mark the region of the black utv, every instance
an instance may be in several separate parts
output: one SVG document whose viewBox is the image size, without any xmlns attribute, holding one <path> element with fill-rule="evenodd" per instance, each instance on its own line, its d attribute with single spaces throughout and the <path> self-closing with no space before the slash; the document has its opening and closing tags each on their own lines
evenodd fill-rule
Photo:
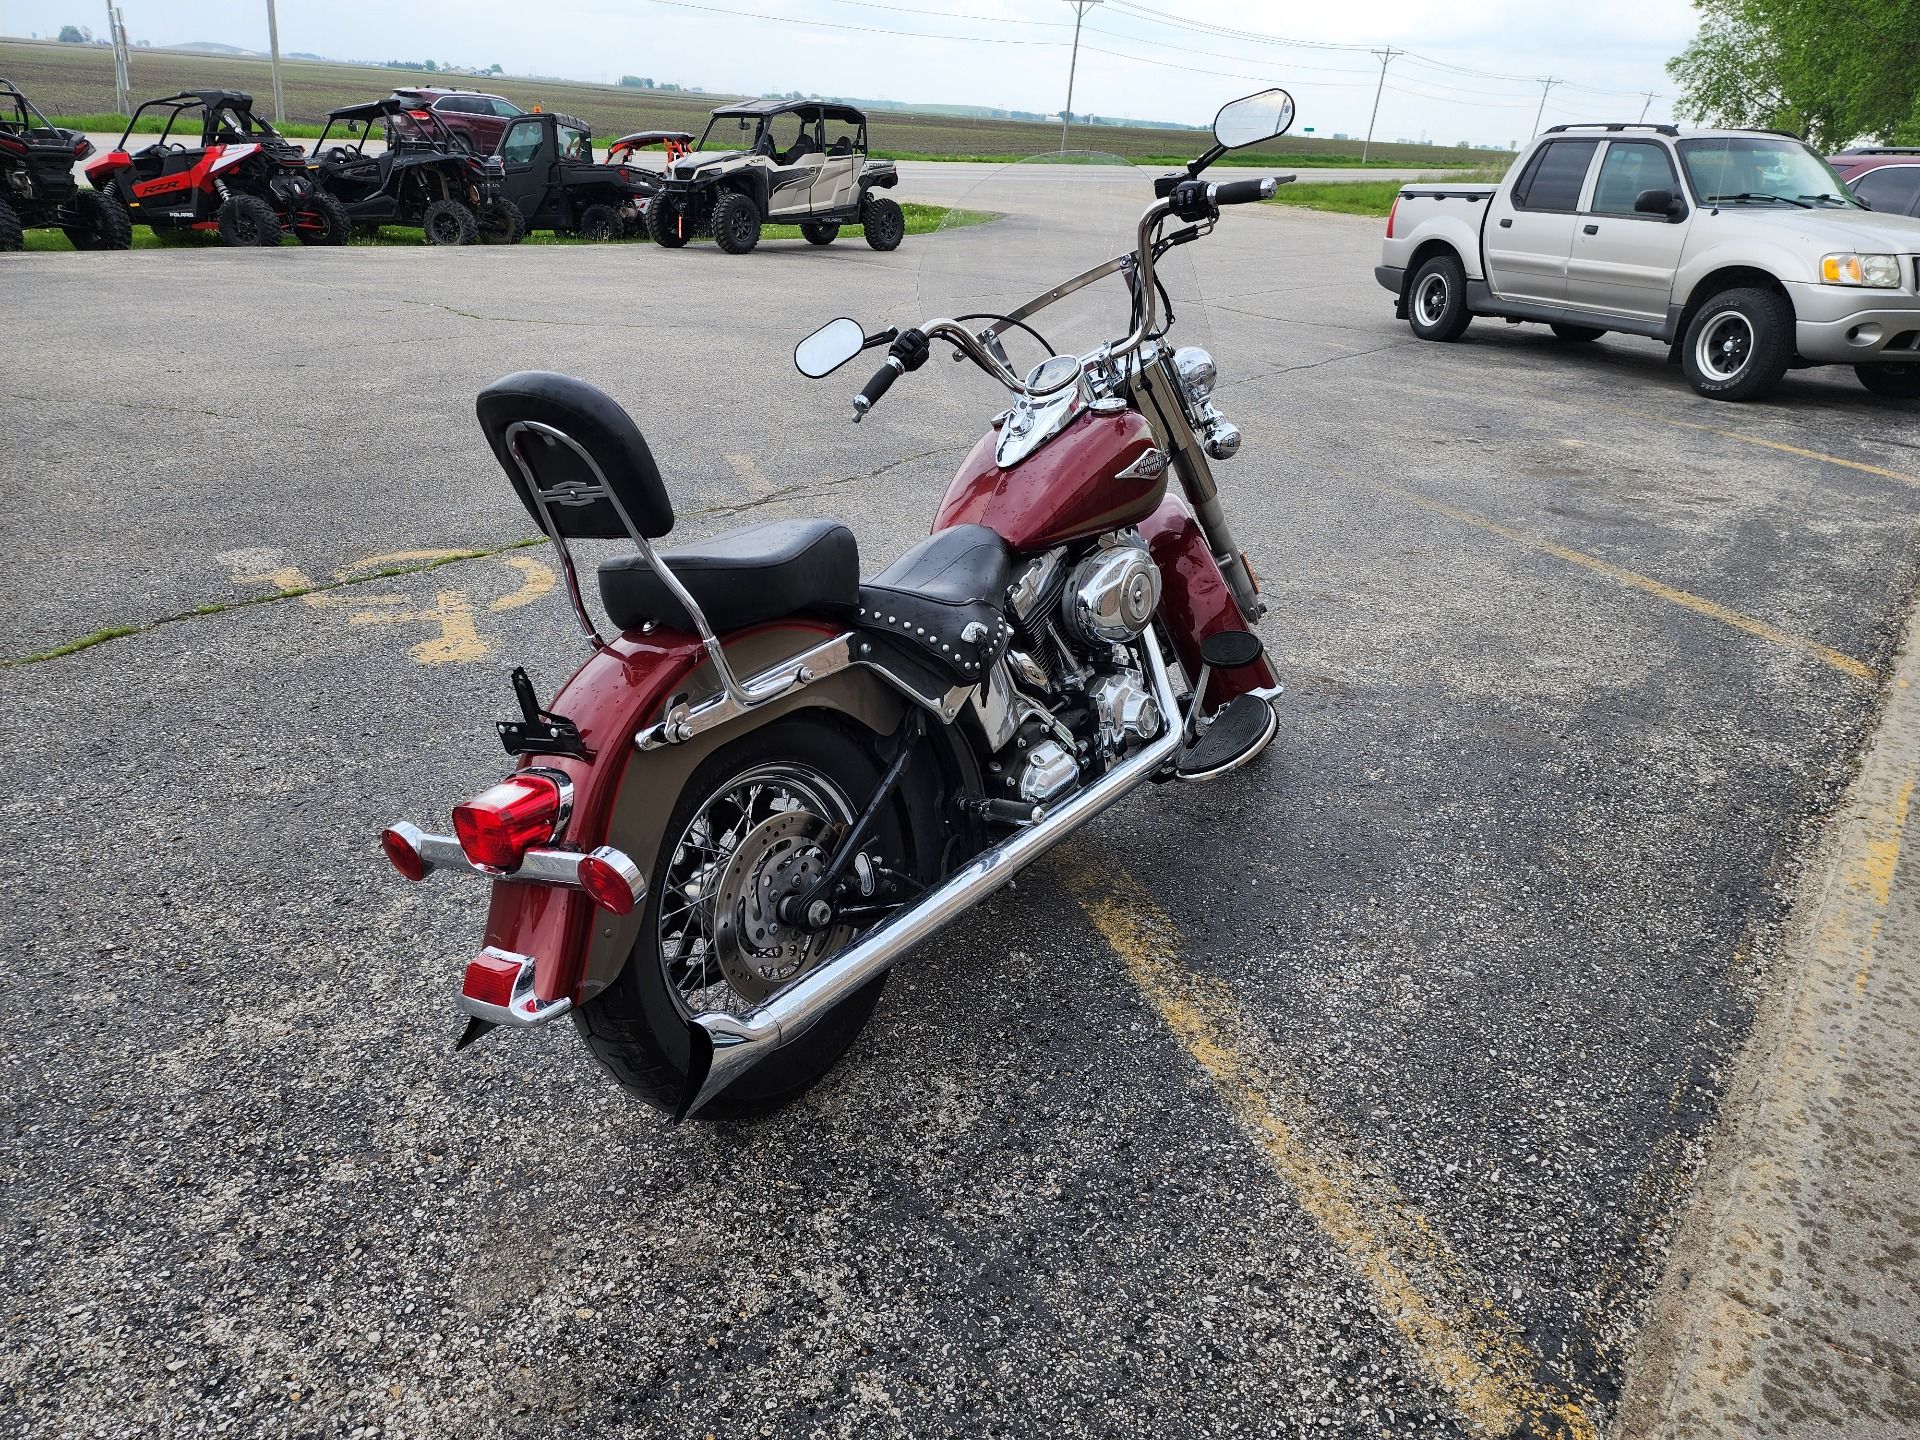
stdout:
<svg viewBox="0 0 1920 1440">
<path fill-rule="evenodd" d="M 371 233 L 384 224 L 420 227 L 428 244 L 512 243 L 524 235 L 525 222 L 503 192 L 504 167 L 498 156 L 474 156 L 466 138 L 455 134 L 430 111 L 410 109 L 408 103 L 395 95 L 379 101 L 334 109 L 308 165 L 317 184 L 342 202 L 356 232 Z M 378 124 L 385 149 L 369 154 L 367 146 Z"/>
<path fill-rule="evenodd" d="M 597 240 L 622 239 L 642 233 L 644 211 L 658 177 L 631 164 L 595 164 L 591 130 L 584 120 L 553 112 L 523 114 L 510 120 L 495 151 L 503 166 L 503 193 L 523 215 L 527 230 L 545 230 Z"/>
<path fill-rule="evenodd" d="M 809 101 L 759 101 L 715 109 L 694 153 L 673 162 L 649 210 L 648 233 L 660 245 L 677 248 L 697 235 L 710 234 L 722 250 L 738 254 L 754 249 L 765 223 L 798 223 L 807 242 L 830 245 L 843 225 L 860 224 L 871 249 L 895 250 L 906 232 L 899 204 L 873 191 L 894 186 L 898 178 L 893 162 L 868 160 L 867 115 L 850 106 Z"/>
<path fill-rule="evenodd" d="M 75 164 L 93 153 L 94 146 L 79 132 L 51 125 L 11 81 L 0 79 L 0 251 L 23 249 L 25 229 L 58 227 L 79 250 L 123 250 L 131 247 L 132 221 L 125 207 L 110 196 L 77 186 L 73 172 Z"/>
</svg>

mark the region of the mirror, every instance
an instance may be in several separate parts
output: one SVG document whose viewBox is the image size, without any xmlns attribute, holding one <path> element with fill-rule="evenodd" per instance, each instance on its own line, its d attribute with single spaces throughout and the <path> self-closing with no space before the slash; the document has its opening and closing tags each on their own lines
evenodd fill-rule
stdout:
<svg viewBox="0 0 1920 1440">
<path fill-rule="evenodd" d="M 861 352 L 865 342 L 864 328 L 856 321 L 846 316 L 831 321 L 798 343 L 794 353 L 794 361 L 799 372 L 810 378 L 824 378 Z"/>
<path fill-rule="evenodd" d="M 1634 213 L 1658 215 L 1675 219 L 1676 198 L 1672 192 L 1666 189 L 1649 189 L 1637 193 L 1634 205 Z"/>
<path fill-rule="evenodd" d="M 1227 150 L 1242 148 L 1285 134 L 1295 119 L 1295 103 L 1287 91 L 1275 88 L 1231 102 L 1216 114 L 1213 129 L 1217 142 Z"/>
</svg>

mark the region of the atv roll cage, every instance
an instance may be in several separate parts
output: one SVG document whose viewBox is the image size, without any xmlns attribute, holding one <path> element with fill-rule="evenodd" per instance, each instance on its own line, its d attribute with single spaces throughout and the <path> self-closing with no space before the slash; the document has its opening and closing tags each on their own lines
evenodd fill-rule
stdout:
<svg viewBox="0 0 1920 1440">
<path fill-rule="evenodd" d="M 26 137 L 36 131 L 59 133 L 59 128 L 52 125 L 43 114 L 39 112 L 12 81 L 0 77 L 0 132 Z"/>
<path fill-rule="evenodd" d="M 313 156 L 319 159 L 336 124 L 341 127 L 342 137 L 335 142 L 338 147 L 356 155 L 363 154 L 375 122 L 385 126 L 384 142 L 389 150 L 429 149 L 470 156 L 475 152 L 468 138 L 451 130 L 440 117 L 428 110 L 416 109 L 397 97 L 330 110 L 327 125 L 314 145 Z M 409 124 L 394 124 L 395 117 L 404 114 Z"/>
<path fill-rule="evenodd" d="M 269 142 L 288 143 L 270 124 L 253 113 L 253 98 L 249 93 L 223 90 L 184 91 L 143 102 L 131 116 L 117 148 L 125 151 L 141 116 L 151 109 L 165 108 L 169 111 L 165 125 L 154 146 L 164 146 L 170 142 L 174 127 L 182 115 L 197 110 L 201 112 L 201 132 L 197 143 L 205 149 L 221 143 Z"/>
<path fill-rule="evenodd" d="M 808 154 L 865 154 L 868 148 L 866 114 L 857 108 L 821 102 L 759 101 L 715 109 L 694 150 L 698 152 L 719 151 L 748 152 L 762 155 L 786 166 Z M 784 151 L 778 149 L 771 128 L 775 117 L 790 114 L 799 117 L 800 140 Z M 838 121 L 857 130 L 857 139 L 843 138 L 829 145 L 823 128 L 827 121 Z M 742 131 L 752 130 L 746 145 L 729 143 Z M 722 126 L 723 121 L 736 122 L 731 126 Z"/>
</svg>

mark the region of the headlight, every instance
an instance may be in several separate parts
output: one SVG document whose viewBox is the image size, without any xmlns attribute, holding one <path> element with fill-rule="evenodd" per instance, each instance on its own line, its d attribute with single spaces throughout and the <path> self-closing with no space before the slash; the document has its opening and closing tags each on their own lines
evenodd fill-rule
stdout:
<svg viewBox="0 0 1920 1440">
<path fill-rule="evenodd" d="M 1196 345 L 1178 348 L 1173 357 L 1174 367 L 1190 399 L 1195 406 L 1203 405 L 1209 397 L 1217 379 L 1216 366 L 1210 354 Z"/>
<path fill-rule="evenodd" d="M 1897 288 L 1901 282 L 1899 257 L 1887 254 L 1862 254 L 1851 252 L 1827 254 L 1821 259 L 1820 270 L 1822 283 L 1845 286 L 1880 288 Z"/>
</svg>

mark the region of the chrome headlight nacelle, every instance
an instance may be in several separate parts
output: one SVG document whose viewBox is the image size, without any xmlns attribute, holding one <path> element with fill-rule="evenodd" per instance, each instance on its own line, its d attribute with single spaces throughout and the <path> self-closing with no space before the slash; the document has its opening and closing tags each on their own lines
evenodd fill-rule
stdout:
<svg viewBox="0 0 1920 1440">
<path fill-rule="evenodd" d="M 1173 357 L 1173 365 L 1187 396 L 1196 408 L 1205 407 L 1217 380 L 1217 367 L 1209 352 L 1197 346 L 1185 346 L 1176 350 Z"/>
</svg>

